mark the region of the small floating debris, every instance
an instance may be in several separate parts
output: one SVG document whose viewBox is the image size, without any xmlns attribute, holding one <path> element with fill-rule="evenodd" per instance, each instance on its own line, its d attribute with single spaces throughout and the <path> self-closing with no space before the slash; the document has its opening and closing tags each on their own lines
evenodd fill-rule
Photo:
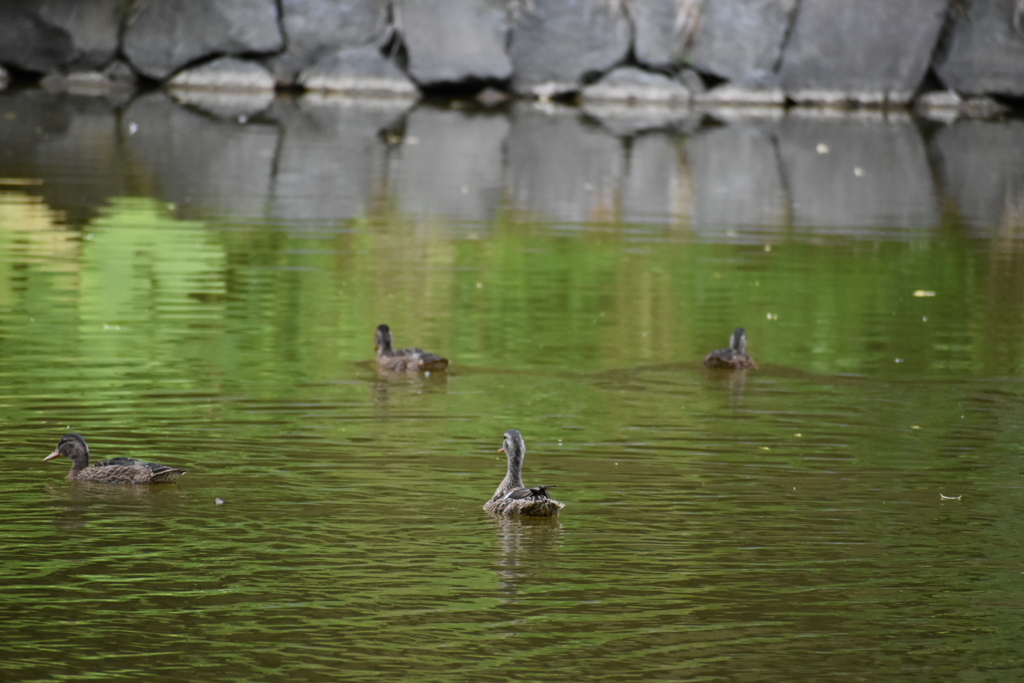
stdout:
<svg viewBox="0 0 1024 683">
<path fill-rule="evenodd" d="M 830 150 L 827 144 L 823 143 L 818 143 L 816 147 L 817 154 L 828 154 Z"/>
<path fill-rule="evenodd" d="M 913 292 L 913 297 L 932 297 L 936 296 L 935 291 L 929 290 L 918 289 Z"/>
<path fill-rule="evenodd" d="M 225 501 L 222 499 L 218 497 L 216 497 L 215 500 L 215 504 L 217 505 L 221 505 L 225 504 Z"/>
<path fill-rule="evenodd" d="M 961 500 L 962 496 L 962 494 L 957 496 L 947 496 L 941 493 L 940 494 L 940 499 L 943 500 L 957 500 L 957 501 Z"/>
</svg>

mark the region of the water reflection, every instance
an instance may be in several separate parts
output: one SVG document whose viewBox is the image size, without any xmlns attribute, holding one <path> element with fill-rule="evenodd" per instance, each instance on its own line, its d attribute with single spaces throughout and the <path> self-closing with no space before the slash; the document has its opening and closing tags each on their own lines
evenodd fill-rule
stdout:
<svg viewBox="0 0 1024 683">
<path fill-rule="evenodd" d="M 559 562 L 558 551 L 562 544 L 563 527 L 559 517 L 533 517 L 488 515 L 498 536 L 501 555 L 498 572 L 501 589 L 510 603 L 519 602 L 523 583 L 540 572 L 548 571 Z"/>
<path fill-rule="evenodd" d="M 988 235 L 998 225 L 1018 225 L 1024 176 L 1012 152 L 1024 143 L 1023 123 L 970 120 L 923 124 L 902 113 L 853 112 L 840 115 L 798 109 L 783 116 L 686 114 L 687 124 L 623 129 L 593 124 L 591 115 L 570 107 L 517 104 L 508 113 L 317 96 L 279 97 L 256 116 L 219 118 L 185 106 L 160 92 L 138 96 L 120 112 L 99 100 L 30 90 L 0 94 L 9 142 L 0 158 L 0 177 L 40 178 L 47 204 L 79 221 L 87 220 L 113 197 L 140 192 L 174 206 L 181 217 L 228 220 L 273 216 L 291 225 L 326 224 L 394 210 L 432 222 L 431 231 L 467 220 L 473 226 L 454 235 L 481 237 L 489 222 L 509 209 L 544 218 L 560 231 L 617 222 L 684 227 L 711 241 L 776 241 L 793 227 L 810 235 L 825 233 L 867 238 L 914 239 L 921 230 L 935 230 L 948 198 L 977 234 Z"/>
<path fill-rule="evenodd" d="M 5 473 L 0 545 L 5 580 L 4 667 L 26 681 L 89 674 L 107 680 L 202 678 L 260 680 L 381 675 L 426 680 L 484 680 L 514 669 L 574 680 L 901 678 L 952 678 L 979 667 L 1010 680 L 1022 669 L 1013 587 L 1019 579 L 1020 444 L 1024 442 L 1024 302 L 1019 121 L 924 124 L 900 116 L 706 115 L 681 121 L 518 104 L 503 112 L 284 97 L 242 122 L 152 92 L 117 111 L 100 101 L 22 91 L 0 95 L 0 457 Z M 109 454 L 189 463 L 189 475 L 171 488 L 81 486 L 39 460 L 70 429 L 98 435 Z M 506 467 L 493 439 L 511 423 L 531 434 L 530 473 L 563 486 L 569 505 L 558 519 L 491 519 L 480 509 Z M 376 370 L 370 333 L 381 320 L 453 360 L 452 372 L 393 376 Z M 699 362 L 737 324 L 748 329 L 758 370 L 714 373 Z M 928 653 L 910 675 L 906 652 Z"/>
</svg>

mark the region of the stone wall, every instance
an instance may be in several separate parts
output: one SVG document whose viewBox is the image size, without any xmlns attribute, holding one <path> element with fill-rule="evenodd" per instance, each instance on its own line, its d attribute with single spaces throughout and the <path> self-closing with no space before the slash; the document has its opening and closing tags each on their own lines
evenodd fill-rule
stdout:
<svg viewBox="0 0 1024 683">
<path fill-rule="evenodd" d="M 513 96 L 544 99 L 588 93 L 605 100 L 650 101 L 676 106 L 698 103 L 903 106 L 917 99 L 923 106 L 993 111 L 993 98 L 1024 97 L 1024 0 L 592 0 L 133 0 L 6 0 L 0 4 L 0 88 L 9 74 L 31 78 L 40 74 L 52 88 L 100 90 L 151 81 L 175 87 L 238 90 L 298 88 L 409 97 L 441 88 L 471 91 L 490 85 Z"/>
</svg>

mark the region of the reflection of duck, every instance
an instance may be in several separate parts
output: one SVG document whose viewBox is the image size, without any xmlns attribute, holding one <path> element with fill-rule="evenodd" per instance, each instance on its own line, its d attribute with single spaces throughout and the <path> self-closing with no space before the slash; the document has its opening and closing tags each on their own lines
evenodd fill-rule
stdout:
<svg viewBox="0 0 1024 683">
<path fill-rule="evenodd" d="M 445 370 L 450 363 L 447 359 L 418 348 L 401 349 L 397 350 L 393 349 L 393 341 L 390 329 L 385 323 L 377 327 L 375 344 L 378 366 L 387 370 L 400 371 L 428 371 Z"/>
<path fill-rule="evenodd" d="M 549 516 L 556 515 L 564 505 L 548 496 L 545 490 L 554 486 L 527 488 L 523 483 L 521 474 L 525 451 L 525 444 L 521 433 L 515 429 L 510 429 L 504 435 L 503 447 L 498 451 L 506 453 L 508 461 L 507 473 L 490 501 L 485 504 L 484 509 L 489 512 L 508 515 Z"/>
<path fill-rule="evenodd" d="M 132 458 L 120 457 L 102 461 L 89 466 L 89 446 L 80 434 L 67 434 L 62 438 L 57 447 L 44 461 L 63 456 L 71 458 L 73 465 L 67 479 L 82 481 L 89 481 L 109 483 L 150 484 L 174 482 L 188 470 L 138 460 Z"/>
<path fill-rule="evenodd" d="M 516 515 L 490 515 L 498 536 L 501 556 L 496 567 L 501 587 L 509 602 L 517 602 L 521 597 L 522 583 L 541 572 L 552 571 L 559 564 L 558 551 L 562 541 L 562 526 L 558 515 L 543 517 Z"/>
<path fill-rule="evenodd" d="M 744 328 L 739 327 L 734 330 L 730 339 L 729 348 L 712 351 L 703 359 L 704 367 L 715 368 L 747 369 L 757 367 L 753 358 L 746 353 L 747 338 Z"/>
</svg>

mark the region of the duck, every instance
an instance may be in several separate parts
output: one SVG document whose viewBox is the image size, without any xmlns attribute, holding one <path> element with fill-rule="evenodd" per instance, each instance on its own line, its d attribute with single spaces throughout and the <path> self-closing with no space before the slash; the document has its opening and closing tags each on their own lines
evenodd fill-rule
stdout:
<svg viewBox="0 0 1024 683">
<path fill-rule="evenodd" d="M 505 515 L 519 515 L 545 517 L 556 516 L 565 505 L 547 495 L 547 491 L 557 485 L 550 485 L 531 488 L 523 484 L 521 473 L 526 449 L 524 440 L 520 431 L 516 429 L 510 429 L 504 434 L 503 445 L 498 451 L 507 454 L 508 464 L 507 473 L 492 497 L 484 506 L 484 510 L 491 513 Z"/>
<path fill-rule="evenodd" d="M 377 363 L 380 368 L 393 371 L 438 371 L 445 370 L 449 364 L 449 360 L 419 348 L 393 349 L 393 338 L 389 326 L 385 324 L 380 324 L 376 331 L 375 347 L 377 355 Z"/>
<path fill-rule="evenodd" d="M 125 457 L 121 457 L 100 461 L 92 465 L 89 464 L 89 446 L 81 434 L 71 433 L 63 436 L 57 447 L 51 454 L 44 458 L 44 462 L 63 456 L 72 459 L 72 467 L 68 476 L 68 480 L 101 482 L 116 484 L 150 484 L 173 483 L 188 470 Z"/>
<path fill-rule="evenodd" d="M 710 368 L 750 369 L 758 367 L 753 358 L 746 353 L 747 338 L 744 328 L 738 326 L 732 333 L 729 344 L 729 348 L 712 351 L 703 359 L 703 366 Z"/>
</svg>

